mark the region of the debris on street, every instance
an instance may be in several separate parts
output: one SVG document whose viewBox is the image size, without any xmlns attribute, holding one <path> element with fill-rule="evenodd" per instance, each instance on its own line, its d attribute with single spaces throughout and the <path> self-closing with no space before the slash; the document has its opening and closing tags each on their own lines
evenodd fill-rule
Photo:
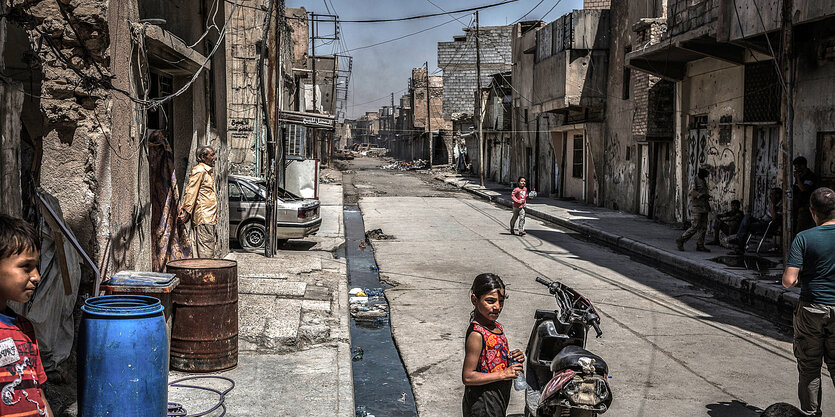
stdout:
<svg viewBox="0 0 835 417">
<path fill-rule="evenodd" d="M 355 361 L 359 361 L 363 359 L 364 352 L 362 348 L 360 347 L 355 347 L 352 351 L 352 361 L 357 362 Z"/>
<path fill-rule="evenodd" d="M 386 240 L 395 239 L 395 237 L 391 235 L 384 234 L 381 229 L 376 229 L 369 231 L 367 231 L 365 235 L 367 240 Z"/>
<path fill-rule="evenodd" d="M 390 170 L 398 170 L 403 171 L 425 169 L 427 166 L 427 161 L 419 159 L 412 161 L 394 161 L 388 164 L 382 166 L 383 169 Z"/>
<path fill-rule="evenodd" d="M 320 176 L 320 182 L 324 184 L 338 183 L 338 180 L 334 178 L 330 175 L 327 173 L 322 173 Z"/>
<path fill-rule="evenodd" d="M 350 297 L 349 300 L 351 315 L 357 322 L 374 322 L 378 324 L 383 324 L 386 320 L 388 316 L 388 306 L 384 297 L 384 292 L 383 288 L 364 289 L 358 288 L 352 288 L 349 292 Z"/>
</svg>

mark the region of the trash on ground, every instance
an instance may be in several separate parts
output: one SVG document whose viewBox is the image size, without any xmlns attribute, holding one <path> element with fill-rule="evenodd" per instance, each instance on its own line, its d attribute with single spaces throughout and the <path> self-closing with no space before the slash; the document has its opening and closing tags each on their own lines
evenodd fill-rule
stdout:
<svg viewBox="0 0 835 417">
<path fill-rule="evenodd" d="M 358 322 L 372 322 L 378 325 L 384 325 L 389 313 L 388 305 L 384 298 L 384 292 L 383 288 L 364 289 L 358 288 L 352 288 L 349 292 L 350 297 L 349 300 L 351 316 Z"/>
<path fill-rule="evenodd" d="M 380 228 L 365 232 L 366 240 L 384 240 L 395 239 L 395 237 L 391 235 L 384 234 Z"/>
<path fill-rule="evenodd" d="M 359 361 L 363 359 L 364 352 L 362 348 L 360 347 L 355 347 L 352 351 L 352 361 Z"/>
<path fill-rule="evenodd" d="M 413 170 L 425 169 L 427 166 L 427 161 L 419 159 L 412 161 L 394 161 L 381 167 L 382 169 L 391 170 L 398 170 L 402 171 Z"/>
<path fill-rule="evenodd" d="M 352 304 L 367 304 L 368 302 L 368 297 L 366 296 L 353 296 L 349 298 L 349 303 Z"/>
</svg>

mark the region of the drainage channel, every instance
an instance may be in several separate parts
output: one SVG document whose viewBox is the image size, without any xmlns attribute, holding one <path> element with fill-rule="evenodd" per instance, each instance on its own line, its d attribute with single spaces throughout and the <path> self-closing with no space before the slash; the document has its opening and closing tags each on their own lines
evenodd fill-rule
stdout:
<svg viewBox="0 0 835 417">
<path fill-rule="evenodd" d="M 352 342 L 354 395 L 357 417 L 372 416 L 380 417 L 393 416 L 417 416 L 415 401 L 409 380 L 399 354 L 392 337 L 389 315 L 370 320 L 352 317 L 350 329 Z M 343 207 L 346 242 L 345 247 L 349 285 L 350 288 L 372 289 L 381 288 L 386 289 L 391 287 L 380 281 L 378 270 L 372 248 L 365 240 L 365 230 L 361 212 L 358 206 L 347 205 Z M 385 297 L 375 297 L 371 296 L 368 303 L 371 310 L 389 311 Z M 380 308 L 375 310 L 375 302 Z"/>
</svg>

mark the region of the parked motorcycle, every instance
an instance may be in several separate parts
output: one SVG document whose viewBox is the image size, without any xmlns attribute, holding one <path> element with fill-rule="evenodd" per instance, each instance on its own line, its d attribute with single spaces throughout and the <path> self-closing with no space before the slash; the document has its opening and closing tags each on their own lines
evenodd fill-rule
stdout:
<svg viewBox="0 0 835 417">
<path fill-rule="evenodd" d="M 537 277 L 536 281 L 548 287 L 550 293 L 554 295 L 558 306 L 557 310 L 536 310 L 535 322 L 526 350 L 526 366 L 525 377 L 527 383 L 525 417 L 550 417 L 554 416 L 587 417 L 596 416 L 608 410 L 612 401 L 612 395 L 608 382 L 608 366 L 602 358 L 584 349 L 589 327 L 594 329 L 598 337 L 603 336 L 599 324 L 600 319 L 590 301 L 571 288 L 559 282 L 553 282 Z"/>
</svg>

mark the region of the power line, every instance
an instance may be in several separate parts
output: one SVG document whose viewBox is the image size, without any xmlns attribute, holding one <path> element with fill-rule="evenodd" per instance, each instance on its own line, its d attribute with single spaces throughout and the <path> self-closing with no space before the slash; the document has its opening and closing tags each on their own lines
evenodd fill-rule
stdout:
<svg viewBox="0 0 835 417">
<path fill-rule="evenodd" d="M 542 4 L 545 0 L 540 0 L 535 6 L 526 13 L 519 18 L 515 20 L 512 24 L 515 24 L 519 22 L 526 17 Z M 556 4 L 559 4 L 559 0 L 555 5 L 556 7 Z"/>
<path fill-rule="evenodd" d="M 451 13 L 460 13 L 469 12 L 491 8 L 518 1 L 520 0 L 507 0 L 493 4 L 463 9 L 440 13 L 433 13 L 399 18 L 377 19 L 355 20 L 343 20 L 342 23 L 372 23 L 393 22 L 413 20 L 438 16 Z"/>
<path fill-rule="evenodd" d="M 456 21 L 458 19 L 454 18 L 450 20 L 440 24 L 418 31 L 401 36 L 383 41 L 372 44 L 354 48 L 345 51 L 346 53 L 369 48 L 392 42 L 399 40 L 425 32 L 448 24 Z"/>
</svg>

